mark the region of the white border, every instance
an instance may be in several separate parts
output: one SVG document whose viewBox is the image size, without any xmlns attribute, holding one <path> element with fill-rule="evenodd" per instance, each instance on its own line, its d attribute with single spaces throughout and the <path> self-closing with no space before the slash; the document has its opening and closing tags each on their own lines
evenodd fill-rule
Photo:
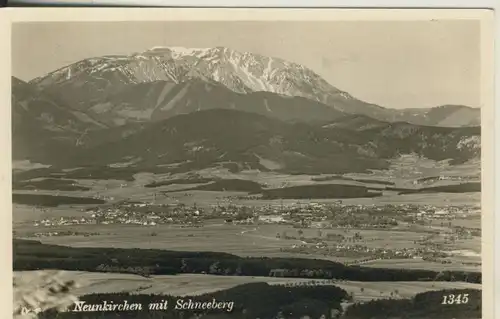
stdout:
<svg viewBox="0 0 500 319">
<path fill-rule="evenodd" d="M 398 0 L 311 0 L 255 0 L 251 1 L 239 0 L 156 0 L 51 0 L 10 0 L 9 3 L 21 3 L 40 4 L 55 5 L 59 4 L 74 5 L 93 5 L 97 6 L 101 5 L 145 7 L 149 6 L 164 7 L 269 7 L 320 7 L 324 8 L 333 7 L 351 7 L 378 8 L 397 7 L 420 8 L 428 7 L 429 8 L 451 8 L 455 7 L 472 8 L 491 8 L 498 7 L 498 1 L 494 0 L 422 0 L 418 1 Z"/>
<path fill-rule="evenodd" d="M 0 38 L 4 39 L 4 45 L 0 46 L 0 71 L 0 97 L 4 97 L 2 105 L 10 105 L 10 23 L 18 21 L 122 21 L 203 20 L 208 21 L 223 20 L 228 21 L 245 20 L 275 20 L 360 20 L 369 16 L 370 20 L 387 20 L 387 14 L 391 14 L 391 20 L 417 20 L 433 18 L 441 19 L 459 16 L 463 18 L 477 18 L 484 14 L 485 10 L 442 10 L 422 9 L 415 11 L 400 9 L 366 11 L 361 9 L 340 10 L 297 9 L 291 10 L 275 9 L 266 11 L 255 9 L 160 9 L 82 8 L 78 9 L 68 8 L 8 8 L 0 11 Z M 6 311 L 5 319 L 11 316 L 12 284 L 12 243 L 11 239 L 12 211 L 10 184 L 11 186 L 10 108 L 4 106 L 1 110 L 0 119 L 7 121 L 0 127 L 3 131 L 1 142 L 7 151 L 6 161 L 1 161 L 0 182 L 2 200 L 4 204 L 3 240 L 1 246 L 7 263 L 0 264 L 0 272 L 2 287 L 1 311 Z M 492 235 L 500 232 L 500 219 L 492 220 L 493 215 L 500 206 L 500 198 L 494 198 L 500 177 L 496 171 L 494 182 L 492 166 L 500 159 L 500 148 L 483 148 L 483 168 L 490 165 L 491 169 L 483 170 L 483 231 Z M 494 249 L 493 237 L 484 236 L 482 241 L 483 261 L 483 318 L 493 318 L 493 308 L 500 315 L 500 278 L 490 277 L 500 263 L 500 249 Z M 456 1 L 452 4 L 448 1 L 421 1 L 410 4 L 395 0 L 376 3 L 376 7 L 425 7 L 431 4 L 435 7 L 448 7 L 452 5 L 456 7 L 500 7 L 499 1 Z M 492 104 L 494 86 L 491 69 L 495 69 L 495 83 L 500 83 L 499 63 L 483 65 L 483 71 L 492 75 L 485 78 L 487 85 L 482 85 L 483 93 L 487 98 L 481 104 Z M 208 6 L 203 1 L 183 0 L 173 1 L 156 1 L 150 0 L 132 1 L 128 0 L 129 4 L 158 5 Z M 370 1 L 326 1 L 307 2 L 310 7 L 365 5 L 375 7 Z M 252 1 L 247 5 L 272 7 L 281 6 L 303 6 L 307 4 L 292 0 L 286 1 Z M 498 124 L 500 112 L 494 112 L 492 107 L 488 112 L 482 112 L 483 135 L 487 126 L 493 126 L 493 118 Z M 500 141 L 500 129 L 496 128 L 489 136 L 483 136 L 483 141 L 490 138 Z M 500 22 L 496 19 L 496 26 L 489 31 L 495 32 L 496 44 L 500 37 Z M 223 1 L 212 1 L 211 6 L 224 6 L 235 5 L 234 1 L 230 4 Z M 499 58 L 499 45 L 495 45 L 495 57 Z M 496 105 L 500 99 L 500 93 L 496 90 Z M 117 1 L 105 0 L 109 5 Z M 489 279 L 484 276 L 486 272 L 490 273 Z M 495 200 L 495 207 L 489 205 Z M 493 259 L 497 266 L 493 269 Z M 493 288 L 496 292 L 493 300 Z"/>
</svg>

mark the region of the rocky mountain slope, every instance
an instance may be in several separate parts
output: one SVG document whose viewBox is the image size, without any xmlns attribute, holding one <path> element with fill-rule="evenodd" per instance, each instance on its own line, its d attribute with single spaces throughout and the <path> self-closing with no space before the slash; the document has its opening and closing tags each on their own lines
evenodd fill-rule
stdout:
<svg viewBox="0 0 500 319">
<path fill-rule="evenodd" d="M 64 167 L 99 166 L 121 163 L 126 166 L 147 167 L 177 166 L 187 171 L 216 166 L 230 167 L 234 170 L 248 169 L 275 170 L 290 173 L 331 173 L 356 172 L 388 167 L 387 160 L 403 154 L 412 153 L 435 160 L 450 160 L 457 163 L 480 157 L 479 110 L 457 105 L 448 105 L 430 109 L 413 109 L 395 110 L 365 103 L 332 86 L 314 72 L 300 65 L 279 59 L 219 47 L 207 49 L 158 48 L 127 56 L 109 56 L 83 60 L 27 83 L 13 77 L 12 89 L 13 158 Z"/>
<path fill-rule="evenodd" d="M 226 108 L 236 108 L 234 98 L 222 99 L 199 106 L 193 101 L 201 93 L 196 89 L 193 98 L 183 88 L 191 83 L 206 83 L 208 87 L 224 87 L 238 96 L 251 95 L 257 92 L 266 92 L 275 96 L 300 97 L 313 101 L 313 106 L 304 106 L 312 116 L 305 119 L 322 117 L 325 111 L 323 104 L 339 112 L 351 114 L 359 114 L 385 121 L 405 121 L 415 124 L 445 126 L 465 126 L 477 125 L 479 121 L 479 110 L 466 107 L 446 106 L 437 110 L 431 109 L 395 110 L 364 102 L 331 85 L 315 72 L 301 65 L 280 59 L 247 52 L 242 52 L 222 47 L 196 49 L 160 47 L 129 55 L 96 57 L 77 62 L 31 81 L 33 85 L 46 92 L 59 96 L 63 102 L 78 110 L 87 111 L 98 119 L 101 114 L 109 124 L 109 110 L 115 109 L 117 116 L 113 123 L 122 124 L 128 120 L 150 120 L 155 109 L 169 109 L 175 104 L 177 95 L 168 93 L 173 90 L 181 93 L 185 98 L 185 109 L 178 105 L 175 112 L 155 112 L 153 120 L 160 119 L 199 108 L 204 109 L 217 107 Z M 261 100 L 256 102 L 255 110 L 258 114 L 266 104 Z M 286 120 L 286 112 L 279 112 L 275 117 Z M 141 97 L 136 99 L 134 91 Z M 303 98 L 300 103 L 308 104 Z M 249 111 L 248 107 L 239 109 Z"/>
</svg>

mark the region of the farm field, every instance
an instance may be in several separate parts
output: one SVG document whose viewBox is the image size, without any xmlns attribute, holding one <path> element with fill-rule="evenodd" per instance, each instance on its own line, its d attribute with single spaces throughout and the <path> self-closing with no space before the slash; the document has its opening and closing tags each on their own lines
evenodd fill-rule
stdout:
<svg viewBox="0 0 500 319">
<path fill-rule="evenodd" d="M 247 193 L 237 192 L 221 192 L 193 191 L 173 193 L 169 193 L 168 196 L 155 196 L 151 189 L 130 187 L 126 192 L 120 193 L 115 193 L 111 190 L 99 193 L 100 195 L 114 198 L 106 202 L 110 203 L 125 200 L 140 201 L 158 204 L 175 204 L 182 203 L 187 205 L 191 205 L 195 204 L 200 207 L 209 207 L 213 205 L 231 203 L 237 205 L 253 206 L 258 207 L 270 205 L 277 207 L 281 205 L 290 205 L 308 202 L 295 199 L 271 200 L 241 199 L 235 197 L 245 196 Z M 397 192 L 387 191 L 380 197 L 343 199 L 342 202 L 347 205 L 403 204 L 430 205 L 441 207 L 449 205 L 479 205 L 481 193 L 450 193 L 445 196 L 442 194 L 417 194 L 397 195 Z M 39 219 L 40 215 L 32 206 L 20 204 L 13 204 L 13 222 Z M 64 214 L 60 216 L 78 216 L 77 212 L 86 207 L 93 207 L 90 205 L 66 205 L 57 207 L 50 207 L 45 210 L 48 218 L 54 212 Z M 53 195 L 58 194 L 66 196 L 82 197 L 93 196 L 87 192 L 67 192 L 39 191 L 35 194 L 44 194 Z M 325 204 L 337 202 L 337 199 L 320 199 L 312 202 Z M 33 194 L 33 191 L 15 191 L 18 193 Z M 480 224 L 480 219 L 474 224 L 476 225 Z"/>
<path fill-rule="evenodd" d="M 429 17 L 406 25 L 389 17 L 384 25 L 372 19 L 318 21 L 273 21 L 272 16 L 251 24 L 233 15 L 226 21 L 141 21 L 121 21 L 119 29 L 110 24 L 24 24 L 12 41 L 11 98 L 10 214 L 13 281 L 13 316 L 40 319 L 373 319 L 478 319 L 484 316 L 482 286 L 490 281 L 483 275 L 482 245 L 490 243 L 481 225 L 491 211 L 483 201 L 489 198 L 490 185 L 481 178 L 491 176 L 483 162 L 485 104 L 479 98 L 478 51 L 470 47 L 483 38 L 484 28 L 456 25 L 447 20 Z M 30 30 L 44 39 L 34 50 L 25 50 Z M 126 30 L 146 30 L 147 36 L 123 36 Z M 445 34 L 449 52 L 435 50 Z M 90 36 L 96 27 L 106 39 Z M 465 67 L 471 76 L 455 79 Z M 445 83 L 445 90 L 437 90 L 434 82 Z M 387 72 L 396 62 L 399 72 Z M 344 72 L 361 66 L 364 72 Z M 57 50 L 52 59 L 43 58 Z M 329 37 L 308 37 L 307 33 Z"/>
<path fill-rule="evenodd" d="M 181 191 L 201 184 L 172 185 L 146 189 L 145 185 L 155 182 L 186 178 L 188 174 L 176 174 L 170 175 L 164 174 L 138 173 L 133 176 L 134 181 L 127 181 L 116 179 L 99 180 L 95 179 L 73 179 L 77 185 L 90 190 L 61 191 L 49 190 L 15 190 L 17 194 L 39 194 L 82 197 L 104 197 L 110 202 L 122 200 L 153 201 L 160 204 L 173 203 L 197 204 L 207 206 L 216 204 L 230 199 L 234 204 L 251 205 L 288 204 L 297 202 L 297 200 L 266 200 L 238 199 L 234 198 L 248 195 L 244 192 Z M 464 177 L 471 178 L 476 182 L 480 176 L 480 163 L 472 162 L 454 166 L 450 165 L 445 161 L 438 162 L 424 159 L 410 155 L 406 155 L 392 161 L 389 170 L 374 171 L 367 173 L 345 174 L 345 178 L 370 180 L 370 183 L 337 179 L 327 183 L 363 186 L 371 188 L 385 188 L 384 182 L 390 181 L 394 183 L 393 187 L 408 188 L 415 188 L 414 182 L 420 178 L 440 176 Z M 428 204 L 437 206 L 466 204 L 477 205 L 480 201 L 480 192 L 458 194 L 448 193 L 443 197 L 443 193 L 398 195 L 397 191 L 384 191 L 381 197 L 343 199 L 345 204 L 396 204 L 400 203 L 417 204 Z M 195 172 L 199 176 L 205 178 L 239 179 L 252 181 L 260 184 L 267 188 L 278 188 L 304 185 L 323 184 L 326 182 L 316 182 L 312 180 L 320 178 L 324 175 L 292 175 L 251 170 L 237 173 L 232 173 L 225 169 L 210 168 Z M 457 181 L 439 181 L 425 185 L 425 187 L 450 184 L 457 184 Z M 160 192 L 178 190 L 179 192 L 170 193 L 165 196 Z M 325 203 L 335 201 L 336 200 L 314 200 Z M 378 180 L 382 184 L 372 184 Z M 40 180 L 44 178 L 39 177 L 32 180 Z"/>
<path fill-rule="evenodd" d="M 290 242 L 285 242 L 272 237 L 260 236 L 252 237 L 244 236 L 244 231 L 253 229 L 253 227 L 226 225 L 221 221 L 201 228 L 181 228 L 177 226 L 161 225 L 153 227 L 148 227 L 129 225 L 83 225 L 67 227 L 44 227 L 42 231 L 58 231 L 70 229 L 74 231 L 90 231 L 105 234 L 91 237 L 75 236 L 56 236 L 40 238 L 41 242 L 46 243 L 79 247 L 103 247 L 159 249 L 195 251 L 219 251 L 237 254 L 256 255 L 278 252 L 280 247 L 290 246 Z M 41 231 L 40 228 L 30 226 L 28 227 L 18 227 L 17 231 L 20 237 L 26 231 Z M 152 236 L 153 231 L 157 236 Z"/>
<path fill-rule="evenodd" d="M 66 227 L 44 227 L 43 231 L 59 231 L 68 230 L 84 232 L 97 232 L 102 235 L 88 237 L 80 236 L 57 236 L 36 238 L 43 243 L 79 247 L 102 247 L 156 249 L 192 251 L 213 251 L 224 252 L 246 256 L 289 256 L 293 254 L 280 253 L 280 248 L 288 247 L 294 243 L 300 243 L 300 241 L 280 240 L 276 238 L 276 232 L 272 232 L 275 236 L 268 236 L 264 233 L 250 236 L 244 233 L 252 231 L 254 227 L 226 225 L 222 224 L 211 224 L 201 228 L 181 228 L 177 226 L 162 226 L 149 227 L 122 225 L 85 225 Z M 30 227 L 19 227 L 15 230 L 19 237 L 28 232 L 42 231 L 38 227 L 28 226 Z M 153 231 L 157 236 L 152 236 Z"/>
<path fill-rule="evenodd" d="M 458 165 L 451 165 L 446 161 L 437 161 L 426 159 L 413 155 L 404 155 L 399 158 L 390 160 L 390 166 L 388 170 L 373 170 L 368 173 L 352 173 L 343 175 L 343 177 L 357 179 L 378 180 L 382 182 L 393 182 L 395 187 L 413 187 L 413 181 L 420 178 L 434 176 L 441 176 L 480 177 L 480 162 L 476 161 L 472 161 Z M 225 169 L 214 168 L 212 169 L 205 169 L 197 172 L 204 177 L 215 177 L 231 179 L 246 179 L 263 184 L 270 188 L 289 186 L 308 185 L 316 183 L 312 180 L 324 176 L 329 176 L 328 174 L 322 175 L 292 175 L 269 172 L 263 172 L 256 170 L 245 171 L 237 173 L 232 173 Z M 373 186 L 377 184 L 366 184 L 361 182 L 336 179 L 334 183 L 340 183 L 356 185 Z M 142 179 L 162 179 L 167 177 L 160 175 L 144 174 Z M 385 185 L 381 184 L 376 187 L 382 187 Z"/>
<path fill-rule="evenodd" d="M 36 227 L 31 224 L 18 225 L 15 229 L 17 237 L 30 239 L 29 235 L 38 232 L 58 232 L 70 230 L 76 232 L 91 232 L 100 234 L 87 237 L 79 235 L 38 237 L 33 238 L 43 243 L 77 247 L 100 247 L 157 249 L 191 251 L 212 251 L 225 252 L 241 256 L 290 257 L 322 259 L 343 262 L 354 262 L 357 258 L 349 256 L 326 256 L 320 253 L 301 254 L 297 253 L 280 251 L 281 248 L 289 248 L 295 244 L 301 244 L 302 240 L 277 238 L 277 234 L 285 233 L 289 236 L 298 236 L 297 229 L 286 225 L 269 225 L 249 226 L 226 224 L 221 220 L 211 222 L 200 228 L 183 228 L 178 225 L 162 225 L 150 226 L 128 225 L 80 225 L 66 226 Z M 332 234 L 338 234 L 346 236 L 352 236 L 358 232 L 363 238 L 357 243 L 372 248 L 378 248 L 397 249 L 419 247 L 415 242 L 426 236 L 424 232 L 386 230 L 344 229 L 323 229 L 321 235 Z M 454 263 L 445 265 L 438 263 L 426 262 L 416 259 L 374 261 L 363 265 L 375 267 L 409 268 L 418 268 L 425 269 L 431 266 L 437 269 L 444 268 L 461 270 L 465 267 L 459 263 L 463 262 L 480 262 L 480 241 L 478 237 L 473 239 L 457 241 L 454 245 L 449 245 L 448 249 L 457 251 Z M 305 237 L 317 237 L 318 229 L 311 228 L 302 230 Z M 324 241 L 330 244 L 334 244 L 338 241 L 329 241 L 325 237 Z"/>
<path fill-rule="evenodd" d="M 458 227 L 475 228 L 480 229 L 481 227 L 481 217 L 479 214 L 466 218 L 455 219 L 450 221 L 446 221 L 446 223 L 451 222 L 452 227 Z M 437 220 L 433 220 L 432 223 L 433 225 L 438 226 L 442 223 L 441 222 Z"/>
<path fill-rule="evenodd" d="M 310 202 L 327 204 L 337 202 L 339 199 L 315 199 L 310 201 L 294 199 L 262 199 L 262 200 L 239 198 L 234 198 L 247 195 L 246 193 L 238 192 L 218 192 L 196 191 L 186 191 L 188 192 L 169 193 L 167 197 L 157 197 L 155 203 L 162 204 L 183 203 L 187 205 L 197 204 L 199 206 L 210 206 L 219 203 L 223 204 L 230 202 L 237 205 L 254 206 L 258 207 L 270 205 L 275 206 Z M 398 192 L 392 191 L 384 191 L 382 196 L 367 198 L 354 198 L 342 199 L 342 203 L 349 205 L 366 205 L 389 204 L 404 204 L 427 205 L 433 205 L 439 207 L 450 205 L 477 205 L 480 201 L 481 193 L 448 193 L 444 197 L 442 193 L 426 194 L 416 194 L 398 195 Z M 131 198 L 134 200 L 139 200 L 152 201 L 152 195 L 142 195 L 136 194 Z"/>
<path fill-rule="evenodd" d="M 374 170 L 369 174 L 347 174 L 362 177 L 367 177 L 369 176 L 383 178 L 396 179 L 398 186 L 410 186 L 414 179 L 432 176 L 460 176 L 462 177 L 471 176 L 479 178 L 481 173 L 481 165 L 480 160 L 474 160 L 458 165 L 450 165 L 447 160 L 441 161 L 436 161 L 407 154 L 409 155 L 403 155 L 398 158 L 390 160 L 391 165 L 388 170 Z"/>
<path fill-rule="evenodd" d="M 65 205 L 43 208 L 13 203 L 13 229 L 17 238 L 38 232 L 70 231 L 100 233 L 94 236 L 58 236 L 34 238 L 44 243 L 80 247 L 101 247 L 134 248 L 197 251 L 219 251 L 245 256 L 289 257 L 325 259 L 335 261 L 354 262 L 356 258 L 348 256 L 328 256 L 312 251 L 308 254 L 279 251 L 295 244 L 304 244 L 299 240 L 276 238 L 283 233 L 298 238 L 298 230 L 286 225 L 239 226 L 225 224 L 223 220 L 209 222 L 203 228 L 183 228 L 173 225 L 140 226 L 122 225 L 86 225 L 34 227 L 32 221 L 50 218 L 84 217 L 88 215 L 83 210 L 96 205 Z M 147 189 L 146 184 L 160 181 L 186 178 L 187 174 L 159 175 L 148 173 L 134 174 L 134 181 L 79 179 L 75 180 L 77 184 L 90 190 L 61 191 L 49 190 L 15 190 L 20 194 L 39 194 L 79 197 L 94 197 L 103 198 L 109 203 L 127 200 L 158 204 L 182 204 L 204 207 L 232 204 L 256 207 L 270 205 L 275 206 L 311 203 L 333 203 L 338 199 L 314 200 L 281 199 L 271 200 L 245 199 L 246 192 L 216 191 L 181 191 L 201 184 L 170 185 Z M 478 163 L 468 163 L 451 167 L 446 161 L 438 162 L 421 159 L 413 156 L 404 156 L 393 162 L 390 169 L 385 171 L 374 171 L 369 174 L 345 174 L 346 178 L 381 181 L 381 185 L 345 180 L 336 180 L 331 182 L 374 187 L 385 187 L 383 183 L 389 181 L 394 182 L 394 187 L 414 188 L 413 182 L 420 178 L 440 175 L 451 176 L 479 176 Z M 348 237 L 357 232 L 363 237 L 355 243 L 370 248 L 404 249 L 420 247 L 417 242 L 429 234 L 431 228 L 417 225 L 408 228 L 403 224 L 397 227 L 401 230 L 337 229 L 322 230 L 323 234 L 338 234 Z M 376 260 L 362 264 L 371 267 L 404 268 L 460 269 L 480 268 L 476 266 L 460 265 L 464 262 L 480 262 L 480 239 L 476 237 L 445 244 L 444 236 L 432 238 L 436 242 L 442 243 L 447 250 L 458 251 L 451 265 L 413 259 L 397 260 Z M 397 191 L 386 191 L 380 197 L 343 199 L 342 203 L 348 205 L 406 204 L 429 205 L 440 207 L 451 205 L 479 205 L 480 193 L 444 193 L 398 195 Z M 246 171 L 235 174 L 223 169 L 206 169 L 197 172 L 198 176 L 209 178 L 242 179 L 257 182 L 268 188 L 286 187 L 325 183 L 312 181 L 323 175 L 292 175 L 255 171 Z M 473 228 L 482 228 L 479 213 L 464 219 L 451 220 L 452 225 Z M 318 229 L 302 229 L 306 238 L 317 237 Z M 433 221 L 434 230 L 448 231 L 448 227 L 440 227 L 440 221 Z M 181 190 L 177 192 L 162 194 L 167 190 Z M 337 243 L 323 238 L 330 246 Z M 426 183 L 425 187 L 433 186 Z"/>
<path fill-rule="evenodd" d="M 402 259 L 380 260 L 376 260 L 368 262 L 362 264 L 363 267 L 383 268 L 404 269 L 424 269 L 438 271 L 455 270 L 459 269 L 465 271 L 481 271 L 481 266 L 476 266 L 462 265 L 457 263 L 465 260 L 461 258 L 456 258 L 452 264 L 444 264 L 422 260 L 423 259 Z M 475 262 L 480 262 L 480 258 L 476 258 Z"/>
<path fill-rule="evenodd" d="M 104 273 L 97 273 L 73 271 L 62 271 L 61 280 L 75 280 L 79 287 L 74 293 L 78 296 L 93 293 L 125 292 L 147 294 L 166 294 L 178 296 L 197 295 L 227 289 L 239 285 L 248 283 L 265 282 L 271 284 L 297 284 L 310 283 L 315 280 L 295 278 L 258 277 L 242 276 L 224 276 L 191 274 L 171 275 L 162 275 L 146 278 L 130 274 Z M 394 293 L 393 298 L 410 298 L 419 293 L 427 291 L 447 289 L 459 289 L 464 288 L 481 289 L 481 285 L 477 284 L 458 282 L 370 282 L 344 281 L 336 281 L 325 283 L 335 285 L 353 294 L 355 301 L 367 301 L 375 299 L 388 298 Z M 16 271 L 13 276 L 27 281 L 45 271 Z M 320 284 L 324 284 L 324 281 L 316 280 Z"/>
</svg>

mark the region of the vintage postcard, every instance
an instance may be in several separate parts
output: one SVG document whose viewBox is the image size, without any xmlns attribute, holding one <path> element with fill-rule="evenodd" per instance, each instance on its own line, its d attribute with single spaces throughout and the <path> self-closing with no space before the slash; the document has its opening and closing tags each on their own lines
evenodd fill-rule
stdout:
<svg viewBox="0 0 500 319">
<path fill-rule="evenodd" d="M 7 106 L 10 102 L 11 175 L 12 229 L 12 270 L 15 318 L 96 318 L 395 319 L 469 319 L 492 318 L 493 200 L 493 13 L 487 10 L 124 9 L 24 9 L 9 11 L 6 31 L 10 40 L 5 53 L 11 72 L 2 80 Z"/>
</svg>

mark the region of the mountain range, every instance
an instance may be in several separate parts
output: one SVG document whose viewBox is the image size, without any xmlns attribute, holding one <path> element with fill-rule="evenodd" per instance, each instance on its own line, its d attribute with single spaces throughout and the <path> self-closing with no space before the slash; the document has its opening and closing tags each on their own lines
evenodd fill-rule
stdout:
<svg viewBox="0 0 500 319">
<path fill-rule="evenodd" d="M 479 110 L 463 106 L 449 105 L 428 109 L 410 109 L 394 110 L 363 102 L 332 86 L 314 72 L 300 65 L 282 60 L 218 47 L 209 49 L 158 48 L 126 56 L 109 56 L 83 60 L 27 82 L 12 78 L 13 159 L 28 159 L 35 162 L 66 167 L 89 165 L 101 166 L 119 163 L 142 168 L 171 165 L 187 170 L 221 166 L 235 170 L 248 169 L 272 170 L 290 173 L 337 173 L 387 168 L 389 159 L 403 154 L 414 153 L 435 160 L 449 159 L 458 163 L 480 156 Z"/>
<path fill-rule="evenodd" d="M 30 158 L 33 154 L 37 154 L 37 157 L 44 158 L 60 151 L 60 145 L 64 145 L 70 143 L 75 143 L 79 135 L 88 130 L 99 130 L 107 127 L 91 118 L 84 112 L 72 109 L 66 105 L 57 102 L 54 97 L 39 91 L 32 85 L 12 77 L 12 106 L 11 110 L 12 126 L 12 138 L 13 158 Z"/>
<path fill-rule="evenodd" d="M 301 123 L 290 123 L 252 113 L 223 109 L 214 109 L 176 116 L 166 120 L 156 122 L 148 126 L 114 142 L 97 145 L 74 153 L 70 161 L 82 165 L 105 165 L 111 163 L 126 163 L 146 167 L 168 164 L 194 169 L 231 165 L 238 170 L 248 169 L 273 170 L 289 173 L 336 173 L 361 172 L 370 169 L 382 169 L 388 166 L 387 160 L 403 154 L 415 153 L 437 161 L 451 159 L 461 163 L 480 155 L 480 128 L 447 128 L 418 126 L 407 123 L 389 123 L 364 130 L 347 129 Z"/>
<path fill-rule="evenodd" d="M 129 122 L 163 119 L 173 115 L 187 113 L 193 110 L 213 108 L 231 108 L 249 111 L 274 113 L 273 107 L 265 97 L 284 105 L 300 105 L 293 110 L 295 116 L 306 120 L 320 118 L 327 112 L 325 107 L 347 114 L 360 114 L 384 121 L 401 121 L 423 125 L 446 126 L 476 126 L 480 124 L 480 110 L 460 105 L 448 105 L 427 109 L 390 109 L 362 101 L 330 84 L 315 72 L 301 65 L 280 59 L 247 52 L 241 52 L 221 47 L 197 49 L 158 47 L 143 52 L 120 56 L 108 56 L 86 59 L 59 69 L 44 76 L 29 81 L 40 90 L 58 96 L 63 103 L 97 118 L 104 116 L 109 123 L 109 116 L 115 118 L 115 126 Z M 276 118 L 287 119 L 287 112 L 278 112 Z M 299 97 L 303 98 L 293 102 L 279 98 Z M 257 106 L 239 106 L 255 102 Z M 330 120 L 335 115 L 329 114 L 325 120 Z M 223 98 L 212 97 L 220 93 Z M 237 102 L 243 98 L 247 101 Z M 204 99 L 210 94 L 209 100 Z"/>
</svg>

